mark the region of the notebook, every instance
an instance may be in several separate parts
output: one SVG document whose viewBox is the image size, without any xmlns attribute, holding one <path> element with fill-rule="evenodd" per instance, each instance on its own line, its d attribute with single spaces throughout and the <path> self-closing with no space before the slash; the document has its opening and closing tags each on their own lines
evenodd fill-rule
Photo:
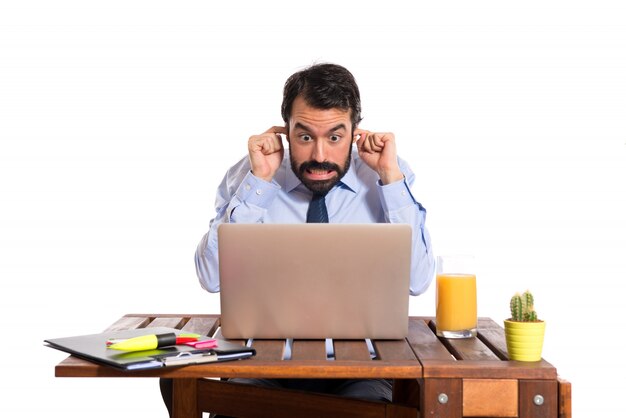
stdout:
<svg viewBox="0 0 626 418">
<path fill-rule="evenodd" d="M 250 357 L 255 354 L 255 349 L 217 339 L 217 347 L 209 349 L 196 349 L 189 346 L 179 345 L 151 350 L 125 352 L 107 348 L 106 342 L 110 339 L 123 339 L 152 334 L 162 334 L 173 333 L 180 334 L 185 332 L 176 329 L 164 327 L 156 327 L 129 330 L 51 339 L 45 340 L 44 343 L 48 346 L 87 360 L 125 370 L 135 370 L 194 364 L 241 359 Z"/>
<path fill-rule="evenodd" d="M 218 231 L 221 315 L 221 333 L 226 338 L 247 338 L 270 339 L 281 338 L 318 339 L 324 338 L 347 339 L 402 339 L 408 334 L 409 281 L 412 243 L 410 226 L 405 224 L 221 224 Z"/>
</svg>

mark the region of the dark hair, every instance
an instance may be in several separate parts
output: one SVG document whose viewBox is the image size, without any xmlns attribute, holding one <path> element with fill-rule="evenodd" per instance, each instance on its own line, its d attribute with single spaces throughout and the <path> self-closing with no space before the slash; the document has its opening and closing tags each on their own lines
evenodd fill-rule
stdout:
<svg viewBox="0 0 626 418">
<path fill-rule="evenodd" d="M 359 89 L 353 76 L 346 68 L 335 64 L 315 64 L 290 76 L 284 85 L 283 99 L 281 110 L 282 117 L 285 123 L 289 123 L 293 102 L 300 94 L 310 106 L 321 109 L 339 108 L 345 110 L 351 110 L 351 121 L 354 128 L 361 120 L 361 105 Z"/>
</svg>

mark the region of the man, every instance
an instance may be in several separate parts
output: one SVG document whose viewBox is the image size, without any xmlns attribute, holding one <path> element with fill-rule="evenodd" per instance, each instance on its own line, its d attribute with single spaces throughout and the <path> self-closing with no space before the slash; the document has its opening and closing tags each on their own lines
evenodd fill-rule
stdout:
<svg viewBox="0 0 626 418">
<path fill-rule="evenodd" d="M 432 281 L 434 262 L 428 233 L 425 227 L 425 210 L 414 198 L 410 188 L 416 177 L 406 163 L 397 157 L 394 133 L 372 132 L 360 128 L 361 106 L 359 89 L 351 73 L 343 67 L 332 64 L 318 64 L 293 74 L 285 84 L 281 111 L 285 126 L 273 126 L 261 134 L 251 136 L 248 141 L 248 155 L 229 170 L 218 189 L 216 201 L 217 214 L 199 245 L 195 254 L 197 273 L 202 287 L 211 292 L 219 292 L 217 228 L 220 223 L 285 223 L 306 222 L 311 200 L 321 200 L 327 208 L 322 222 L 341 223 L 406 223 L 412 226 L 413 234 L 410 293 L 416 295 L 423 293 Z M 281 380 L 237 379 L 237 381 L 277 387 L 297 388 L 375 400 L 391 401 L 391 383 L 386 380 Z M 284 148 L 283 135 L 289 148 Z"/>
</svg>

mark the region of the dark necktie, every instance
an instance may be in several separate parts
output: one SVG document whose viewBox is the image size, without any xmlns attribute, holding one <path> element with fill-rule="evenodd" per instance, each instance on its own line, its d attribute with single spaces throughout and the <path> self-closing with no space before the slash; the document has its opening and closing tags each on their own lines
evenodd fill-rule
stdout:
<svg viewBox="0 0 626 418">
<path fill-rule="evenodd" d="M 327 209 L 325 203 L 325 196 L 320 194 L 314 194 L 310 202 L 309 207 L 307 213 L 307 223 L 329 223 Z"/>
</svg>

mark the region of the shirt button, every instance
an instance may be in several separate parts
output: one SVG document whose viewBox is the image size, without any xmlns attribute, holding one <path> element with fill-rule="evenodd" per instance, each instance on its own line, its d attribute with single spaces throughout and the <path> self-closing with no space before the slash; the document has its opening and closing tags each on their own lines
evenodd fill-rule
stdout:
<svg viewBox="0 0 626 418">
<path fill-rule="evenodd" d="M 406 191 L 403 190 L 401 193 L 402 196 L 406 196 Z"/>
<path fill-rule="evenodd" d="M 262 193 L 263 192 L 259 189 L 256 190 L 256 195 L 261 195 Z"/>
<path fill-rule="evenodd" d="M 248 191 L 251 189 L 251 186 L 248 184 L 245 185 L 245 190 Z"/>
</svg>

